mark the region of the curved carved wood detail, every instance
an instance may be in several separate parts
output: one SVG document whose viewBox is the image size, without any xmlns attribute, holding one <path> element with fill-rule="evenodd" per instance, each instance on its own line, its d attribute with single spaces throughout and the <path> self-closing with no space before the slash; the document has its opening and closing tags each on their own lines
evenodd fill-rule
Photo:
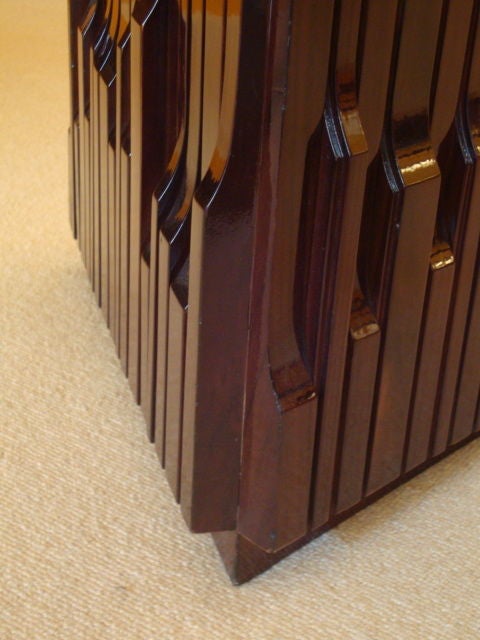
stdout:
<svg viewBox="0 0 480 640">
<path fill-rule="evenodd" d="M 217 139 L 207 171 L 196 191 L 191 214 L 191 230 L 184 408 L 183 425 L 181 487 L 181 503 L 183 514 L 193 531 L 230 529 L 236 525 L 240 460 L 240 442 L 244 407 L 243 394 L 248 338 L 248 318 L 252 253 L 252 212 L 258 156 L 258 141 L 261 110 L 257 101 L 252 101 L 252 95 L 262 95 L 264 76 L 263 69 L 267 3 L 261 2 L 252 5 L 235 0 L 227 0 L 225 46 L 220 114 Z M 233 370 L 237 371 L 235 377 L 228 374 Z"/>
</svg>

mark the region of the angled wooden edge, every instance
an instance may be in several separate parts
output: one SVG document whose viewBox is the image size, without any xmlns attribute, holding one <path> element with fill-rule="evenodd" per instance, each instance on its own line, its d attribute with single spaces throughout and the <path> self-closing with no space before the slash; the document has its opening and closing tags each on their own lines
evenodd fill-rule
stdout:
<svg viewBox="0 0 480 640">
<path fill-rule="evenodd" d="M 242 585 L 263 573 L 288 556 L 313 540 L 388 494 L 398 487 L 406 483 L 433 465 L 444 459 L 462 447 L 475 440 L 480 436 L 480 432 L 476 431 L 461 442 L 450 446 L 443 452 L 429 459 L 414 469 L 384 486 L 379 490 L 364 498 L 353 507 L 333 516 L 324 524 L 279 550 L 269 553 L 236 531 L 224 531 L 212 533 L 212 537 L 230 579 L 234 585 Z"/>
</svg>

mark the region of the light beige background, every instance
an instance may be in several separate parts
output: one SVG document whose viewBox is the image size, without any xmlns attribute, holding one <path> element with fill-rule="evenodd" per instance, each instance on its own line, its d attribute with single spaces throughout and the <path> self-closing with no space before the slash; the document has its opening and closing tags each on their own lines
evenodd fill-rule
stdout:
<svg viewBox="0 0 480 640">
<path fill-rule="evenodd" d="M 473 444 L 294 555 L 241 589 L 230 585 L 209 536 L 194 536 L 186 530 L 146 435 L 140 412 L 133 402 L 68 228 L 67 179 L 68 66 L 66 0 L 0 0 L 0 541 L 0 640 L 73 639 L 284 639 L 375 640 L 480 639 L 480 443 Z"/>
</svg>

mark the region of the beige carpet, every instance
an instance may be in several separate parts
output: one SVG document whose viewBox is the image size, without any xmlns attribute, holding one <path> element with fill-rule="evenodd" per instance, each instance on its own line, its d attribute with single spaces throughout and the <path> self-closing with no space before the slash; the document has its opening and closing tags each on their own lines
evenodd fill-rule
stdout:
<svg viewBox="0 0 480 640">
<path fill-rule="evenodd" d="M 68 228 L 67 175 L 68 70 L 66 0 L 0 0 L 0 377 L 0 640 L 73 639 L 318 639 L 338 640 L 480 639 L 480 443 L 473 444 L 243 587 L 231 587 L 209 536 L 194 536 L 186 530 L 145 433 L 140 412 L 133 402 Z"/>
</svg>

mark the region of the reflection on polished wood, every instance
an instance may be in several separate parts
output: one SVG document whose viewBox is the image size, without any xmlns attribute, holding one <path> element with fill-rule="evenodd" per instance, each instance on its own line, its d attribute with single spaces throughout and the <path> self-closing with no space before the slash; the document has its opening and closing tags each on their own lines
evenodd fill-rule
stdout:
<svg viewBox="0 0 480 640">
<path fill-rule="evenodd" d="M 192 532 L 211 532 L 233 581 L 244 582 L 478 434 L 480 430 L 480 177 L 480 3 L 475 0 L 143 0 L 70 0 L 71 112 L 69 134 L 71 224 L 95 292 L 169 483 Z"/>
</svg>

